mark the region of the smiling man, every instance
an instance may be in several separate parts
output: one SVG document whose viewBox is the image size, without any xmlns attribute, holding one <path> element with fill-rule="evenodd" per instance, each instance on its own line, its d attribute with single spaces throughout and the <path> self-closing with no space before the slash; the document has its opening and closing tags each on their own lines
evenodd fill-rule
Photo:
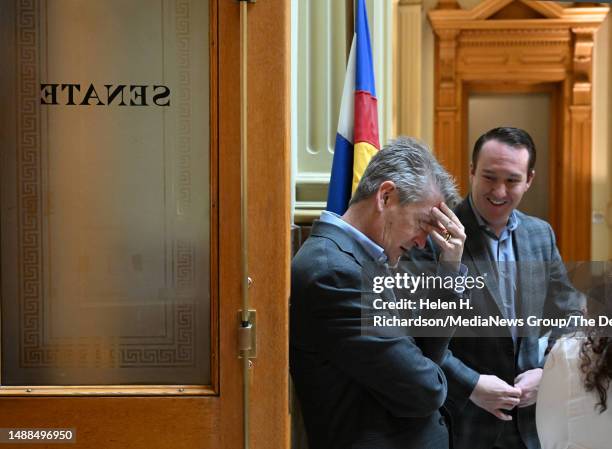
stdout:
<svg viewBox="0 0 612 449">
<path fill-rule="evenodd" d="M 364 274 L 373 265 L 387 273 L 403 253 L 413 247 L 424 247 L 429 235 L 441 250 L 440 260 L 459 268 L 465 240 L 463 226 L 445 202 L 454 202 L 456 195 L 453 182 L 424 145 L 412 139 L 402 137 L 392 142 L 372 158 L 343 217 L 326 211 L 314 224 L 310 236 L 293 259 L 290 316 L 290 361 L 291 373 L 302 408 L 310 449 L 372 448 L 445 449 L 449 448 L 449 437 L 445 422 L 439 410 L 446 397 L 447 383 L 439 365 L 447 355 L 448 337 L 415 341 L 413 337 L 393 333 L 386 335 L 370 335 L 362 326 L 363 314 L 369 312 L 368 302 L 362 300 Z"/>
<path fill-rule="evenodd" d="M 476 211 L 488 225 L 495 235 L 499 238 L 531 184 L 535 174 L 535 146 L 527 133 L 521 130 L 509 128 L 497 128 L 486 134 L 476 143 L 470 170 L 471 192 L 472 203 Z"/>
<path fill-rule="evenodd" d="M 569 282 L 555 242 L 555 237 L 549 223 L 516 210 L 535 177 L 536 148 L 528 133 L 518 128 L 503 127 L 490 130 L 478 139 L 474 147 L 470 171 L 471 193 L 454 211 L 465 227 L 467 238 L 463 259 L 473 276 L 484 275 L 488 278 L 487 289 L 472 292 L 471 304 L 475 315 L 486 316 L 494 315 L 509 319 L 524 317 L 536 310 L 551 318 L 580 313 L 582 299 Z M 474 330 L 474 338 L 453 338 L 449 346 L 453 355 L 445 359 L 443 366 L 449 385 L 447 406 L 452 415 L 455 449 L 536 449 L 540 447 L 535 426 L 535 404 L 543 363 L 537 334 L 519 335 L 517 328 L 507 327 L 494 330 L 482 329 Z"/>
</svg>

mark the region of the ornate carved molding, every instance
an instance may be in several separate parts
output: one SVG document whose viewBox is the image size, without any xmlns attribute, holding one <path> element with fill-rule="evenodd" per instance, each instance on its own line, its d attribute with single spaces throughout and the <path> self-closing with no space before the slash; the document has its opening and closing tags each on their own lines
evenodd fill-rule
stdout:
<svg viewBox="0 0 612 449">
<path fill-rule="evenodd" d="M 573 61 L 573 76 L 574 82 L 572 88 L 573 95 L 572 100 L 572 105 L 591 105 L 592 69 L 592 58 L 594 42 L 593 41 L 595 28 L 588 28 L 580 27 L 571 29 L 575 37 Z"/>
<path fill-rule="evenodd" d="M 530 26 L 541 28 L 568 27 L 579 25 L 590 26 L 598 26 L 605 18 L 608 12 L 608 6 L 570 7 L 562 6 L 554 2 L 544 1 L 516 0 L 485 0 L 470 10 L 456 9 L 449 5 L 457 3 L 453 0 L 439 1 L 436 9 L 429 12 L 429 18 L 434 29 L 450 28 L 473 29 L 493 28 L 504 29 L 511 29 L 525 27 L 525 21 L 520 19 L 506 20 L 495 17 L 510 4 L 519 5 L 540 16 L 540 18 L 529 18 Z"/>
<path fill-rule="evenodd" d="M 553 178 L 549 195 L 552 214 L 550 220 L 556 228 L 560 248 L 564 257 L 575 260 L 588 260 L 590 256 L 590 191 L 592 71 L 593 39 L 595 32 L 609 11 L 608 6 L 566 7 L 553 2 L 525 0 L 486 0 L 469 10 L 453 9 L 453 1 L 439 2 L 438 7 L 428 13 L 436 38 L 435 87 L 435 151 L 457 179 L 464 194 L 467 190 L 468 157 L 467 138 L 467 93 L 470 86 L 486 84 L 488 92 L 511 92 L 546 83 L 552 87 L 559 110 L 555 112 L 552 141 L 558 143 L 552 148 L 550 173 Z M 575 235 L 581 235 L 580 246 L 576 242 Z"/>
<path fill-rule="evenodd" d="M 460 46 L 465 47 L 475 46 L 477 47 L 490 46 L 499 47 L 528 46 L 567 46 L 571 38 L 569 31 L 565 28 L 553 28 L 544 30 L 521 28 L 509 30 L 497 29 L 467 30 L 462 32 L 459 38 Z"/>
<path fill-rule="evenodd" d="M 440 75 L 440 82 L 445 85 L 454 82 L 456 73 L 455 67 L 457 43 L 456 38 L 458 33 L 457 30 L 444 30 L 439 33 L 439 47 Z"/>
</svg>

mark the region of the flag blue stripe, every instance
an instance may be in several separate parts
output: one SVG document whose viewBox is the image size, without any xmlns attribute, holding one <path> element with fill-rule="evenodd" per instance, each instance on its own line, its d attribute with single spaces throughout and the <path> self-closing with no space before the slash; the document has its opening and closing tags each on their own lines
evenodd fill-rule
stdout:
<svg viewBox="0 0 612 449">
<path fill-rule="evenodd" d="M 351 192 L 353 172 L 353 145 L 339 133 L 336 136 L 333 161 L 328 193 L 327 206 L 327 210 L 342 215 L 346 210 L 351 196 Z"/>
<path fill-rule="evenodd" d="M 368 21 L 365 0 L 357 0 L 357 10 L 355 22 L 356 46 L 356 90 L 368 91 L 373 97 L 376 97 L 375 84 L 373 69 L 373 64 Z"/>
</svg>

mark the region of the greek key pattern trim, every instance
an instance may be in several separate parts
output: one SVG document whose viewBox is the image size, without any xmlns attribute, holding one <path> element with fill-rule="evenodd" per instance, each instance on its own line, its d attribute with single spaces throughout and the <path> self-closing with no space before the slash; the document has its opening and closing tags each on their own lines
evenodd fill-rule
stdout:
<svg viewBox="0 0 612 449">
<path fill-rule="evenodd" d="M 40 112 L 38 103 L 39 67 L 39 51 L 38 32 L 39 2 L 35 0 L 18 0 L 16 21 L 17 113 L 18 220 L 19 246 L 18 252 L 19 262 L 19 299 L 20 363 L 24 366 L 45 364 L 45 353 L 41 350 L 42 338 L 42 304 L 43 278 L 41 205 L 40 146 Z"/>
</svg>

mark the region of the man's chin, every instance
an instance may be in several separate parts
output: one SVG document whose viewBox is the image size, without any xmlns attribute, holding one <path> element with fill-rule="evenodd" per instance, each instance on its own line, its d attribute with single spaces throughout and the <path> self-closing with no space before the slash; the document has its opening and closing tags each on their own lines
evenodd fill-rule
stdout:
<svg viewBox="0 0 612 449">
<path fill-rule="evenodd" d="M 491 225 L 495 225 L 501 223 L 507 223 L 511 211 L 507 210 L 502 211 L 500 210 L 494 210 L 483 216 L 484 220 Z"/>
</svg>

